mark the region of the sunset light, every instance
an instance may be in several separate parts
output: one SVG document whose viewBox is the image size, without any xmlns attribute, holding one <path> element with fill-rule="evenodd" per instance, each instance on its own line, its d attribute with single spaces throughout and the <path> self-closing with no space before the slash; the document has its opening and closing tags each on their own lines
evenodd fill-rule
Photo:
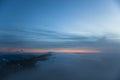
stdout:
<svg viewBox="0 0 120 80">
<path fill-rule="evenodd" d="M 57 52 L 70 53 L 100 53 L 101 51 L 100 50 L 96 50 L 84 49 L 0 49 L 0 52 L 24 52 L 28 53 L 26 52 L 33 53 L 38 53 L 51 52 Z"/>
</svg>

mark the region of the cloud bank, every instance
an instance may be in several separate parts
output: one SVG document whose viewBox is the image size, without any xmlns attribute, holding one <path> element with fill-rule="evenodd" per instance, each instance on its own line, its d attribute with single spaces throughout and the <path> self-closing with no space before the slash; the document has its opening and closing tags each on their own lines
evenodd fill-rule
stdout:
<svg viewBox="0 0 120 80">
<path fill-rule="evenodd" d="M 12 29 L 11 28 L 7 28 L 11 30 L 4 29 L 6 30 L 1 30 L 0 33 L 1 34 L 0 41 L 0 47 L 3 48 L 15 48 L 22 49 L 20 48 L 27 49 L 91 49 L 100 50 L 106 52 L 119 52 L 120 50 L 119 51 L 120 44 L 118 40 L 118 42 L 113 39 L 110 38 L 114 37 L 114 35 L 110 35 L 112 34 L 105 36 L 89 36 L 77 35 L 60 33 L 55 31 L 45 30 L 41 29 L 37 30 L 39 29 L 32 30 L 34 29 L 29 30 L 31 29 L 19 29 L 13 30 L 16 28 L 18 27 L 16 27 Z"/>
</svg>

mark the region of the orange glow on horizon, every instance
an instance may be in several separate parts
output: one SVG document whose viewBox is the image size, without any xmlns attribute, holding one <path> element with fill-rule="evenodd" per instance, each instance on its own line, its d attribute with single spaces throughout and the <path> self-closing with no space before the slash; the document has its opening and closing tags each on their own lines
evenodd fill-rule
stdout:
<svg viewBox="0 0 120 80">
<path fill-rule="evenodd" d="M 44 50 L 36 49 L 33 49 L 29 50 L 24 50 L 27 52 L 57 52 L 70 53 L 97 53 L 101 51 L 98 50 L 92 50 L 80 49 L 60 49 L 48 50 Z"/>
<path fill-rule="evenodd" d="M 38 53 L 51 52 L 57 52 L 70 53 L 100 53 L 102 51 L 98 50 L 86 49 L 0 49 L 0 52 L 24 52 L 28 53 L 26 52 L 31 53 L 35 53 L 33 52 Z"/>
</svg>

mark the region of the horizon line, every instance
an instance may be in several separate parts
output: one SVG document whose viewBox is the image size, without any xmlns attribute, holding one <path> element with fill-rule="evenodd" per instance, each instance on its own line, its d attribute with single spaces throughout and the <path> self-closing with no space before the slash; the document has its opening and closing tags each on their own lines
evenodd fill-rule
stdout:
<svg viewBox="0 0 120 80">
<path fill-rule="evenodd" d="M 27 53 L 42 53 L 51 52 L 55 52 L 68 53 L 100 53 L 101 51 L 100 50 L 92 49 L 0 49 L 0 52 L 14 52 Z"/>
</svg>

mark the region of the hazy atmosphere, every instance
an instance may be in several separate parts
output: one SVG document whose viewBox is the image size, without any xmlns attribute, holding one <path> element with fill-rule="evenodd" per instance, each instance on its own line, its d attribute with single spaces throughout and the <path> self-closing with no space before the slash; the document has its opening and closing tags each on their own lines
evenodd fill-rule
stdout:
<svg viewBox="0 0 120 80">
<path fill-rule="evenodd" d="M 120 0 L 0 0 L 0 80 L 120 80 Z"/>
<path fill-rule="evenodd" d="M 45 50 L 64 49 L 71 50 L 69 49 L 82 50 L 88 50 L 104 52 L 120 52 L 120 31 L 119 33 L 120 27 L 120 22 L 119 24 L 120 16 L 120 1 L 118 0 L 49 0 L 0 0 L 0 44 L 1 50 L 6 48 L 9 49 L 9 48 L 14 49 L 31 49 L 35 51 L 36 50 Z"/>
</svg>

